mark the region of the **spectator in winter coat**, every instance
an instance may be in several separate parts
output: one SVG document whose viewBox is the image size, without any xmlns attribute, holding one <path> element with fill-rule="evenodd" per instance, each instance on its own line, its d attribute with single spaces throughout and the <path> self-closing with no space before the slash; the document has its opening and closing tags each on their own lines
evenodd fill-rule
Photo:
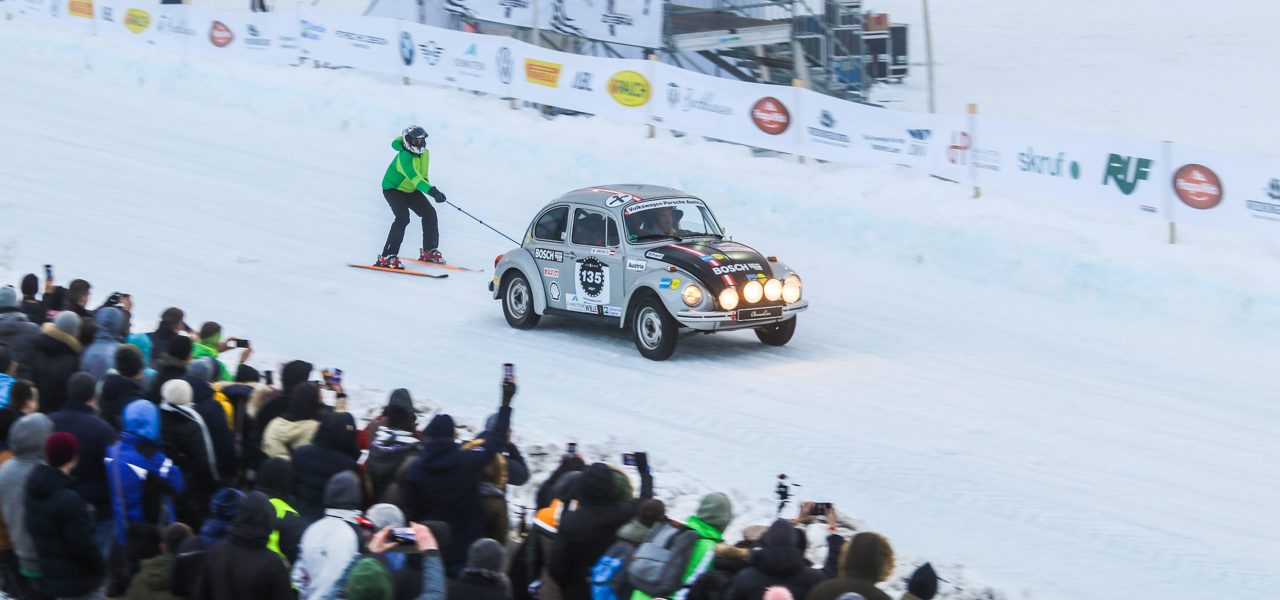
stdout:
<svg viewBox="0 0 1280 600">
<path fill-rule="evenodd" d="M 290 395 L 288 412 L 282 416 L 272 419 L 263 432 L 261 450 L 266 456 L 291 460 L 293 449 L 310 443 L 318 427 L 321 405 L 320 390 L 315 384 L 307 382 L 295 387 Z"/>
<path fill-rule="evenodd" d="M 115 352 L 123 338 L 121 327 L 124 321 L 124 314 L 121 310 L 111 307 L 105 307 L 98 310 L 94 316 L 96 329 L 93 342 L 87 346 L 81 356 L 81 370 L 90 373 L 96 381 L 104 379 L 109 371 L 114 365 Z"/>
<path fill-rule="evenodd" d="M 190 361 L 191 345 L 191 340 L 183 336 L 177 336 L 168 343 L 165 354 L 156 360 L 156 372 L 148 387 L 147 397 L 157 404 L 162 402 L 161 390 L 164 384 L 171 380 L 184 378 L 187 371 L 187 366 Z"/>
<path fill-rule="evenodd" d="M 129 586 L 125 600 L 177 600 L 178 597 L 168 591 L 177 549 L 184 541 L 192 536 L 190 528 L 181 523 L 174 523 L 164 528 L 158 554 L 150 557 L 141 557 L 140 568 Z"/>
<path fill-rule="evenodd" d="M 162 511 L 173 516 L 173 498 L 185 491 L 186 484 L 183 471 L 162 450 L 160 412 L 149 400 L 139 399 L 126 406 L 123 413 L 124 429 L 117 444 L 110 448 L 104 461 L 110 492 L 113 498 L 114 534 L 118 544 L 127 545 L 128 524 L 133 523 L 159 523 Z"/>
<path fill-rule="evenodd" d="M 510 525 L 509 510 L 506 500 L 506 485 L 521 486 L 527 482 L 530 474 L 527 466 L 516 445 L 510 441 L 513 433 L 509 430 L 506 445 L 483 470 L 480 485 L 480 493 L 485 513 L 485 536 L 506 545 Z M 464 450 L 483 444 L 489 435 L 488 431 L 496 424 L 497 415 L 493 414 L 486 420 L 486 431 L 470 442 L 463 445 Z"/>
<path fill-rule="evenodd" d="M 61 598 L 75 598 L 101 592 L 105 575 L 105 560 L 94 537 L 94 526 L 90 507 L 71 487 L 71 472 L 78 458 L 78 446 L 73 435 L 63 432 L 50 435 L 45 444 L 46 464 L 39 464 L 32 472 L 26 490 L 26 523 L 38 556 L 41 589 L 44 593 Z"/>
<path fill-rule="evenodd" d="M 89 301 L 91 289 L 90 283 L 82 279 L 76 279 L 71 281 L 67 288 L 64 306 L 58 308 L 73 312 L 82 317 L 92 316 L 87 308 Z"/>
<path fill-rule="evenodd" d="M 96 537 L 105 556 L 110 547 L 112 530 L 112 505 L 104 464 L 107 448 L 116 442 L 116 430 L 96 415 L 95 380 L 90 374 L 81 372 L 72 376 L 68 384 L 68 398 L 62 409 L 49 415 L 56 432 L 68 432 L 77 438 L 80 459 L 71 474 L 72 480 L 70 487 L 93 507 L 96 524 Z"/>
<path fill-rule="evenodd" d="M 165 453 L 182 470 L 187 488 L 181 495 L 176 508 L 179 520 L 197 529 L 202 523 L 209 500 L 220 482 L 213 445 L 203 418 L 191 405 L 192 399 L 191 387 L 185 380 L 175 379 L 164 384 L 161 392 L 163 399 L 161 407 L 161 431 L 165 446 Z"/>
<path fill-rule="evenodd" d="M 448 584 L 448 596 L 454 598 L 464 598 L 474 600 L 511 600 L 513 596 L 510 580 L 503 571 L 504 555 L 503 547 L 495 540 L 483 538 L 474 542 L 467 551 L 465 566 L 457 578 Z"/>
<path fill-rule="evenodd" d="M 22 580 L 18 583 L 28 590 L 34 589 L 39 572 L 38 556 L 27 525 L 25 491 L 32 471 L 43 462 L 44 444 L 52 432 L 53 424 L 46 415 L 37 413 L 22 417 L 10 428 L 8 441 L 13 457 L 0 466 L 0 505 L 18 561 Z"/>
<path fill-rule="evenodd" d="M 332 476 L 343 471 L 359 472 L 356 458 L 360 455 L 356 445 L 357 430 L 353 417 L 346 413 L 331 413 L 323 417 L 311 443 L 297 448 L 293 452 L 293 463 L 295 476 L 294 493 L 295 506 L 306 521 L 311 522 L 320 518 L 324 511 L 323 497 L 325 487 Z"/>
<path fill-rule="evenodd" d="M 716 545 L 711 565 L 691 586 L 686 600 L 721 600 L 735 576 L 750 566 L 751 550 L 756 547 L 768 528 L 762 525 L 750 525 L 742 531 L 743 539 L 733 545 L 722 543 Z"/>
<path fill-rule="evenodd" d="M 182 310 L 175 307 L 169 307 L 163 313 L 155 331 L 148 334 L 152 350 L 152 367 L 158 369 L 157 361 L 162 357 L 169 355 L 167 350 L 170 341 L 178 337 L 184 337 L 183 333 L 189 329 L 184 322 L 184 314 Z"/>
<path fill-rule="evenodd" d="M 199 536 L 203 545 L 207 548 L 212 548 L 215 544 L 228 536 L 232 522 L 238 514 L 245 497 L 244 493 L 234 488 L 224 487 L 216 492 L 211 499 L 208 515 L 202 526 Z"/>
<path fill-rule="evenodd" d="M 354 600 L 389 600 L 393 597 L 421 600 L 446 600 L 446 581 L 438 544 L 428 528 L 416 523 L 411 525 L 414 531 L 415 544 L 422 557 L 423 567 L 415 586 L 421 592 L 401 597 L 398 587 L 394 596 L 391 578 L 384 561 L 397 555 L 391 551 L 396 545 L 389 538 L 389 529 L 384 528 L 371 538 L 368 544 L 369 555 L 354 557 L 326 596 L 324 600 L 337 600 L 343 598 Z M 466 596 L 453 596 L 458 599 Z"/>
<path fill-rule="evenodd" d="M 293 465 L 288 461 L 280 459 L 268 459 L 259 468 L 255 482 L 255 489 L 265 494 L 275 510 L 276 522 L 268 542 L 268 547 L 291 563 L 296 560 L 300 541 L 307 524 L 294 507 L 291 500 L 295 477 Z"/>
<path fill-rule="evenodd" d="M 624 568 L 637 548 L 646 538 L 657 522 L 665 518 L 665 505 L 658 499 L 645 499 L 639 503 L 636 516 L 621 527 L 617 533 L 616 540 L 600 557 L 590 571 L 591 597 L 595 600 L 614 600 L 630 598 L 632 590 L 626 579 Z"/>
<path fill-rule="evenodd" d="M 806 600 L 835 600 L 847 593 L 861 594 L 867 600 L 891 600 L 888 594 L 876 587 L 876 584 L 885 580 L 891 575 L 894 568 L 894 552 L 887 539 L 877 533 L 869 532 L 862 532 L 855 535 L 848 543 L 844 544 L 839 554 L 839 578 L 829 579 L 819 584 L 806 596 Z"/>
<path fill-rule="evenodd" d="M 0 420 L 3 424 L 0 428 L 5 430 L 1 434 L 7 437 L 7 428 L 20 417 L 39 411 L 40 404 L 38 391 L 34 383 L 28 380 L 16 380 L 9 391 L 9 402 L 0 409 Z"/>
<path fill-rule="evenodd" d="M 10 346 L 16 366 L 15 374 L 22 378 L 28 378 L 32 375 L 33 357 L 33 344 L 40 334 L 40 326 L 30 322 L 20 308 L 17 294 L 12 286 L 0 287 L 0 343 Z"/>
<path fill-rule="evenodd" d="M 686 527 L 698 533 L 701 539 L 696 542 L 684 575 L 683 586 L 692 586 L 709 567 L 712 561 L 716 545 L 723 541 L 723 532 L 733 518 L 730 499 L 723 493 L 716 492 L 708 494 L 703 497 L 695 514 L 686 521 Z M 653 597 L 638 590 L 632 592 L 631 600 L 649 600 Z"/>
<path fill-rule="evenodd" d="M 169 593 L 179 598 L 189 598 L 194 594 L 195 586 L 199 581 L 204 569 L 207 549 L 203 545 L 197 536 L 193 535 L 183 541 L 176 552 L 169 585 Z"/>
<path fill-rule="evenodd" d="M 11 397 L 11 391 L 17 380 L 14 376 L 17 366 L 13 358 L 10 347 L 6 345 L 0 345 L 0 408 L 6 407 L 10 403 Z"/>
<path fill-rule="evenodd" d="M 587 465 L 580 456 L 569 454 L 563 457 L 560 464 L 557 468 L 540 487 L 536 495 L 536 508 L 540 510 L 549 507 L 558 498 L 557 487 L 561 478 L 570 473 L 580 472 L 585 469 Z"/>
<path fill-rule="evenodd" d="M 232 375 L 217 358 L 221 353 L 229 349 L 228 342 L 237 339 L 233 337 L 229 338 L 224 342 L 222 338 L 222 328 L 217 322 L 206 322 L 201 327 L 198 338 L 193 345 L 192 359 L 198 359 L 207 357 L 215 359 L 218 370 L 215 374 L 215 381 L 232 381 Z"/>
<path fill-rule="evenodd" d="M 805 543 L 804 534 L 789 521 L 778 518 L 760 540 L 760 547 L 753 552 L 750 559 L 751 566 L 738 573 L 733 579 L 723 600 L 762 600 L 766 589 L 776 586 L 785 587 L 795 597 L 804 598 L 812 588 L 825 579 L 821 571 L 811 568 L 804 555 Z"/>
<path fill-rule="evenodd" d="M 267 397 L 274 390 L 260 382 L 261 376 L 257 370 L 245 364 L 240 364 L 237 368 L 234 382 L 215 385 L 215 398 L 219 392 L 226 400 L 230 408 L 229 414 L 232 434 L 237 441 L 237 456 L 248 457 L 249 451 L 245 444 L 252 420 L 259 411 Z M 247 469 L 249 465 L 245 464 L 241 466 Z"/>
<path fill-rule="evenodd" d="M 342 472 L 333 476 L 325 486 L 324 501 L 325 510 L 324 517 L 309 526 L 302 537 L 298 559 L 293 565 L 292 580 L 300 600 L 311 600 L 324 598 L 339 579 L 344 569 L 358 553 L 365 541 L 361 538 L 363 516 L 359 507 L 363 506 L 359 479 L 352 472 Z"/>
<path fill-rule="evenodd" d="M 402 502 L 399 482 L 414 456 L 421 448 L 421 439 L 416 430 L 415 415 L 412 400 L 408 391 L 402 388 L 393 391 L 380 417 L 371 421 L 365 431 L 371 431 L 371 442 L 368 458 L 365 464 L 365 471 L 370 483 L 373 497 L 376 501 L 397 504 Z"/>
<path fill-rule="evenodd" d="M 229 414 L 215 398 L 214 390 L 210 383 L 210 379 L 216 376 L 216 359 L 204 358 L 190 362 L 188 369 L 188 376 L 184 378 L 191 386 L 193 391 L 193 407 L 205 423 L 213 448 L 220 480 L 231 482 L 235 480 L 238 470 L 234 436 L 228 424 Z"/>
<path fill-rule="evenodd" d="M 939 578 L 930 563 L 926 562 L 915 570 L 907 582 L 907 591 L 902 595 L 901 600 L 931 600 L 937 593 Z"/>
<path fill-rule="evenodd" d="M 41 330 L 42 335 L 33 342 L 33 368 L 32 379 L 36 384 L 41 398 L 41 410 L 47 413 L 59 410 L 67 397 L 67 383 L 71 376 L 79 370 L 81 345 L 77 338 L 81 323 L 80 318 L 73 313 L 65 311 L 57 314 L 52 323 L 46 323 Z"/>
<path fill-rule="evenodd" d="M 444 551 L 447 571 L 452 575 L 460 571 L 465 562 L 465 554 L 471 543 L 483 537 L 485 528 L 484 511 L 480 501 L 479 486 L 483 470 L 505 446 L 511 413 L 509 402 L 515 392 L 514 384 L 504 384 L 504 401 L 491 436 L 481 445 L 464 452 L 456 440 L 456 429 L 452 418 L 445 414 L 437 414 L 424 431 L 426 441 L 420 455 L 406 473 L 401 483 L 405 514 L 411 521 L 438 520 L 447 522 L 451 529 L 451 537 Z"/>
<path fill-rule="evenodd" d="M 274 510 L 266 496 L 259 492 L 251 492 L 245 499 L 239 513 L 231 525 L 228 539 L 219 542 L 206 552 L 204 571 L 198 576 L 192 600 L 244 600 L 249 598 L 265 600 L 294 600 L 287 567 L 266 545 L 274 524 Z"/>
<path fill-rule="evenodd" d="M 118 431 L 123 429 L 122 412 L 124 407 L 134 400 L 144 397 L 143 382 L 144 359 L 141 352 L 136 346 L 125 344 L 119 346 L 116 352 L 114 365 L 116 370 L 101 381 L 98 405 L 101 418 Z"/>
<path fill-rule="evenodd" d="M 305 361 L 295 360 L 285 365 L 280 372 L 281 388 L 279 392 L 267 398 L 247 425 L 244 443 L 246 450 L 245 459 L 247 468 L 255 468 L 267 458 L 263 444 L 264 431 L 272 421 L 288 412 L 293 391 L 300 385 L 308 381 L 313 368 L 311 364 Z M 287 461 L 289 456 L 279 456 Z"/>
<path fill-rule="evenodd" d="M 39 278 L 34 274 L 26 274 L 21 283 L 22 299 L 18 309 L 26 316 L 28 321 L 39 326 L 44 324 L 48 319 L 49 310 L 44 302 L 36 298 L 39 288 Z"/>
<path fill-rule="evenodd" d="M 557 537 L 553 545 L 548 564 L 548 571 L 561 587 L 566 600 L 590 600 L 591 592 L 588 580 L 590 569 L 616 539 L 616 532 L 636 515 L 639 502 L 630 496 L 628 483 L 624 498 L 615 479 L 614 470 L 604 463 L 596 463 L 587 468 L 577 480 L 579 505 L 575 510 L 566 513 L 561 519 Z M 652 498 L 652 480 L 644 453 L 637 453 L 636 460 L 642 483 L 641 499 Z"/>
</svg>

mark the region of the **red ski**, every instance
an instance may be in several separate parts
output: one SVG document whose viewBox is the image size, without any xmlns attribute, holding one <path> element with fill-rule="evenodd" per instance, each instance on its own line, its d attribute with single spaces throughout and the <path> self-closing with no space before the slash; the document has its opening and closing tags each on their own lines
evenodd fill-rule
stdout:
<svg viewBox="0 0 1280 600">
<path fill-rule="evenodd" d="M 461 272 L 478 272 L 476 270 L 444 263 L 437 263 L 428 261 L 424 261 L 417 258 L 405 257 L 400 257 L 402 261 L 412 263 L 428 266 L 441 268 Z"/>
<path fill-rule="evenodd" d="M 432 274 L 415 271 L 398 269 L 361 264 L 350 264 L 349 262 L 348 266 L 352 267 L 407 275 L 432 278 L 447 278 L 449 274 Z"/>
</svg>

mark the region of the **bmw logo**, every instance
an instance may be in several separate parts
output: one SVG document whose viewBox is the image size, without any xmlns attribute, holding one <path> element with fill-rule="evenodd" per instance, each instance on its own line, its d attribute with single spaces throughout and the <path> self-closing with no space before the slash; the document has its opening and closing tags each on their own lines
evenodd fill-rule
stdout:
<svg viewBox="0 0 1280 600">
<path fill-rule="evenodd" d="M 408 31 L 402 32 L 400 43 L 400 55 L 406 65 L 411 65 L 414 57 L 414 44 Z"/>
<path fill-rule="evenodd" d="M 508 47 L 501 47 L 497 54 L 497 66 L 499 79 L 504 84 L 509 84 L 512 78 L 513 64 L 512 53 Z"/>
</svg>

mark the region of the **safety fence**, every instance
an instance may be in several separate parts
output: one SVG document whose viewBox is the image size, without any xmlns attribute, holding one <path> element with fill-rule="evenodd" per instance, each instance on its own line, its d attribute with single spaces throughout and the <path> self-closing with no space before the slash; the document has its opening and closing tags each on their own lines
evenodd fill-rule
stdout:
<svg viewBox="0 0 1280 600">
<path fill-rule="evenodd" d="M 929 114 L 891 110 L 838 99 L 795 86 L 757 84 L 709 76 L 654 60 L 613 59 L 560 52 L 506 37 L 449 30 L 402 20 L 319 11 L 306 7 L 264 14 L 114 0 L 0 0 L 0 11 L 12 19 L 47 22 L 122 43 L 141 44 L 160 51 L 231 57 L 248 61 L 352 68 L 554 106 L 622 122 L 651 125 L 725 141 L 848 165 L 904 165 L 959 183 L 1016 196 L 1140 214 L 1174 223 L 1231 229 L 1275 239 L 1280 237 L 1280 161 L 1225 153 L 1178 144 L 1051 128 L 984 116 Z"/>
</svg>

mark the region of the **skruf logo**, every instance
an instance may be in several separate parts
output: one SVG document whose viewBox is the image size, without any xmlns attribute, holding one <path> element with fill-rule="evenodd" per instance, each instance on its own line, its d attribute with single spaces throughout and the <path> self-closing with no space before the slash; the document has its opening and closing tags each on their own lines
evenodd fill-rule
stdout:
<svg viewBox="0 0 1280 600">
<path fill-rule="evenodd" d="M 1124 195 L 1131 195 L 1136 189 L 1140 182 L 1149 178 L 1152 163 L 1151 159 L 1133 157 L 1115 154 L 1109 154 L 1102 184 L 1107 185 L 1113 182 Z"/>
</svg>

